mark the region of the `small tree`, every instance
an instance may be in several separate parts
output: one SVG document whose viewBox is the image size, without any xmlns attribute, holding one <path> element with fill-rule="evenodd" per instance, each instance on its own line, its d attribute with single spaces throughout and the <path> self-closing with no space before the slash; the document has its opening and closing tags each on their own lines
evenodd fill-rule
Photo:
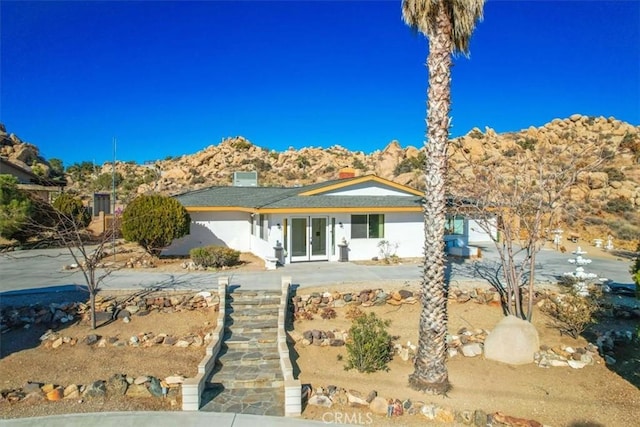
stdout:
<svg viewBox="0 0 640 427">
<path fill-rule="evenodd" d="M 477 226 L 490 236 L 500 257 L 499 266 L 494 270 L 478 264 L 486 274 L 482 274 L 500 294 L 504 312 L 530 321 L 533 310 L 536 255 L 546 240 L 546 231 L 554 228 L 566 216 L 569 193 L 579 174 L 594 170 L 615 151 L 616 147 L 605 141 L 583 139 L 564 146 L 541 137 L 526 144 L 515 143 L 506 149 L 512 154 L 505 156 L 504 148 L 491 139 L 487 140 L 481 150 L 473 149 L 473 142 L 460 137 L 452 142 L 454 152 L 449 163 L 449 190 L 452 194 L 453 210 L 465 213 L 476 221 Z"/>
<path fill-rule="evenodd" d="M 18 188 L 18 182 L 16 178 L 10 175 L 0 175 L 0 236 L 10 240 L 14 239 L 21 243 L 25 243 L 31 238 L 39 234 L 42 228 L 52 225 L 52 207 L 46 202 Z"/>
<path fill-rule="evenodd" d="M 174 240 L 188 234 L 190 229 L 190 216 L 186 210 L 175 198 L 159 195 L 142 195 L 133 200 L 124 210 L 122 220 L 122 235 L 126 240 L 136 242 L 142 246 L 149 254 L 156 256 Z"/>
<path fill-rule="evenodd" d="M 355 318 L 349 331 L 349 339 L 346 344 L 348 355 L 348 359 L 344 370 L 356 369 L 360 372 L 370 373 L 375 371 L 387 369 L 387 363 L 391 360 L 392 354 L 392 339 L 387 330 L 391 321 L 378 318 L 374 313 L 369 313 Z"/>
<path fill-rule="evenodd" d="M 91 216 L 87 208 L 83 205 L 82 201 L 66 193 L 62 193 L 53 201 L 53 207 L 62 214 L 62 218 L 71 218 L 80 228 L 85 228 L 91 223 Z"/>
</svg>

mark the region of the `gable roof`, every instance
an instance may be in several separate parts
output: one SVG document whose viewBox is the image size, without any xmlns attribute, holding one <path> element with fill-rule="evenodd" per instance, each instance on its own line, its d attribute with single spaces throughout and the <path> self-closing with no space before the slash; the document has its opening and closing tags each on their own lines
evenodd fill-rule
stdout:
<svg viewBox="0 0 640 427">
<path fill-rule="evenodd" d="M 237 210 L 255 213 L 289 212 L 293 213 L 331 211 L 375 210 L 382 211 L 420 211 L 422 207 L 422 193 L 412 188 L 372 175 L 340 179 L 298 187 L 211 187 L 179 194 L 174 196 L 178 201 L 190 211 L 221 211 Z M 334 191 L 344 189 L 364 183 L 379 184 L 406 193 L 406 196 L 398 195 L 353 195 L 343 196 L 326 194 Z"/>
</svg>

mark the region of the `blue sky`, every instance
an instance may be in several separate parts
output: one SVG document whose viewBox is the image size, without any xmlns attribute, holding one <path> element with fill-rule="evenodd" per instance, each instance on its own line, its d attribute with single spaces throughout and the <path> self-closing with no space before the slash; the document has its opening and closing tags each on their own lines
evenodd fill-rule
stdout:
<svg viewBox="0 0 640 427">
<path fill-rule="evenodd" d="M 37 145 L 46 158 L 61 158 L 66 166 L 84 160 L 100 163 L 113 159 L 113 137 L 117 138 L 117 159 L 141 162 L 197 152 L 230 136 L 242 135 L 257 145 L 279 151 L 295 148 L 339 145 L 368 153 L 383 148 L 394 138 L 403 146 L 421 146 L 424 141 L 427 73 L 424 66 L 428 51 L 425 37 L 413 35 L 401 20 L 400 1 L 288 1 L 196 2 L 110 1 L 38 2 L 0 1 L 0 122 L 24 140 Z M 640 125 L 640 1 L 487 1 L 484 21 L 478 25 L 471 42 L 471 58 L 456 57 L 452 83 L 453 137 L 487 125 L 499 132 L 516 131 L 577 113 L 615 118 Z"/>
</svg>

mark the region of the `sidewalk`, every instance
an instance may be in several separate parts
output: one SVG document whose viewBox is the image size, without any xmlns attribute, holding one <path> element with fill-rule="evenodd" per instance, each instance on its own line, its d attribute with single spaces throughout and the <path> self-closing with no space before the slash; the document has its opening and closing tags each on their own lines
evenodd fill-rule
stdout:
<svg viewBox="0 0 640 427">
<path fill-rule="evenodd" d="M 82 427 L 98 425 L 102 427 L 148 426 L 159 427 L 173 427 L 177 426 L 200 427 L 254 427 L 258 425 L 266 427 L 283 427 L 294 426 L 298 427 L 326 425 L 322 422 L 313 421 L 296 418 L 274 417 L 227 413 L 199 412 L 177 412 L 115 412 L 61 415 L 7 420 L 0 420 L 0 426 L 17 427 L 45 426 L 50 427 Z"/>
</svg>

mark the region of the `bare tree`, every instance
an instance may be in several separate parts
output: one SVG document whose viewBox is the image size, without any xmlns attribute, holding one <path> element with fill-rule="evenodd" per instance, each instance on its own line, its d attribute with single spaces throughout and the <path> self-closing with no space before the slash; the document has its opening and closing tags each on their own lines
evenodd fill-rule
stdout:
<svg viewBox="0 0 640 427">
<path fill-rule="evenodd" d="M 581 139 L 561 144 L 543 137 L 512 140 L 501 143 L 486 134 L 479 142 L 477 138 L 458 138 L 450 144 L 453 152 L 449 166 L 449 187 L 452 194 L 453 209 L 466 212 L 469 217 L 475 219 L 477 226 L 490 236 L 499 255 L 500 263 L 491 274 L 485 266 L 480 266 L 478 270 L 500 294 L 504 312 L 528 320 L 532 318 L 536 255 L 543 245 L 550 231 L 566 220 L 571 202 L 571 190 L 579 175 L 594 170 L 607 158 L 612 156 L 616 147 L 605 141 Z"/>
</svg>

